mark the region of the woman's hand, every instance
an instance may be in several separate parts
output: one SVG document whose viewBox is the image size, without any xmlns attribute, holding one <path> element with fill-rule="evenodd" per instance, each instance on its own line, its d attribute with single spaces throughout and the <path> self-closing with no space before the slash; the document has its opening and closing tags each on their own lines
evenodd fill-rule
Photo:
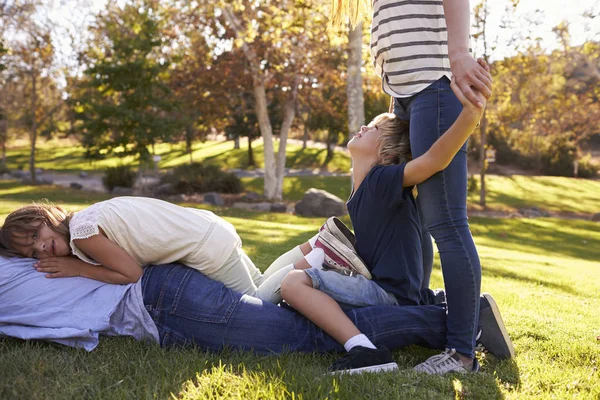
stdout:
<svg viewBox="0 0 600 400">
<path fill-rule="evenodd" d="M 58 278 L 80 276 L 81 274 L 81 269 L 80 269 L 82 261 L 71 256 L 63 256 L 59 257 L 51 257 L 40 259 L 34 266 L 38 272 L 46 273 L 46 278 Z"/>
<path fill-rule="evenodd" d="M 451 58 L 450 62 L 453 79 L 467 99 L 474 105 L 483 109 L 486 103 L 479 100 L 481 96 L 477 96 L 477 92 L 483 95 L 487 101 L 492 93 L 492 78 L 487 65 L 482 59 L 476 60 L 468 53 L 462 53 Z"/>
<path fill-rule="evenodd" d="M 475 95 L 478 103 L 479 101 L 482 105 L 481 107 L 474 105 L 466 96 L 457 83 L 453 80 L 450 85 L 454 93 L 463 106 L 462 114 L 463 114 L 474 120 L 478 123 L 482 116 L 486 103 L 486 98 L 482 94 L 477 91 L 473 91 L 474 97 Z"/>
</svg>

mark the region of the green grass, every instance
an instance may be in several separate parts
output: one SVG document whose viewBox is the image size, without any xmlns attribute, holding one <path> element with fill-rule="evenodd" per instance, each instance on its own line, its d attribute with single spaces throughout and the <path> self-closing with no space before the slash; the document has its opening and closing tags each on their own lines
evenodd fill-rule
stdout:
<svg viewBox="0 0 600 400">
<path fill-rule="evenodd" d="M 47 343 L 0 339 L 0 399 L 58 399 L 79 398 L 126 399 L 175 397 L 185 399 L 251 398 L 256 399 L 446 399 L 450 398 L 493 399 L 498 398 L 521 399 L 575 398 L 598 399 L 600 395 L 600 343 L 595 339 L 600 333 L 600 224 L 582 220 L 472 218 L 470 222 L 483 265 L 483 290 L 493 294 L 499 305 L 516 349 L 515 360 L 499 362 L 490 356 L 482 359 L 482 373 L 466 376 L 429 377 L 413 373 L 410 368 L 435 352 L 416 347 L 395 351 L 394 355 L 401 368 L 397 373 L 343 377 L 332 377 L 325 374 L 325 369 L 338 355 L 294 354 L 264 357 L 242 352 L 207 353 L 197 349 L 166 350 L 126 338 L 103 338 L 99 347 L 91 353 Z M 246 251 L 262 269 L 291 246 L 309 238 L 322 222 L 319 218 L 302 218 L 287 214 L 253 213 L 234 209 L 212 208 L 235 225 L 243 239 Z M 14 182 L 0 182 L 0 220 L 15 207 L 43 196 L 73 209 L 79 209 L 106 196 L 47 186 L 19 186 Z M 439 287 L 443 284 L 437 260 L 431 286 Z M 549 208 L 558 207 L 555 202 L 564 198 L 546 199 Z M 584 198 L 591 193 L 580 193 Z"/>
<path fill-rule="evenodd" d="M 120 158 L 112 155 L 100 160 L 91 161 L 84 158 L 85 152 L 84 148 L 64 141 L 50 141 L 39 144 L 36 151 L 36 167 L 61 172 L 75 173 L 83 170 L 87 171 L 100 170 L 122 164 L 137 165 L 132 156 Z M 193 147 L 192 158 L 194 162 L 204 162 L 216 164 L 226 169 L 240 168 L 244 169 L 248 168 L 248 157 L 247 146 L 235 150 L 232 141 L 224 142 L 207 141 L 203 143 L 195 143 Z M 346 153 L 336 151 L 332 160 L 325 166 L 326 150 L 315 148 L 302 149 L 300 145 L 288 144 L 286 167 L 290 168 L 301 169 L 307 168 L 312 169 L 324 167 L 331 171 L 340 171 L 347 172 L 350 168 L 350 160 Z M 159 168 L 172 168 L 189 162 L 190 158 L 183 144 L 174 144 L 162 143 L 155 146 L 156 154 L 162 157 Z M 11 169 L 23 168 L 27 170 L 29 163 L 29 148 L 25 146 L 18 146 L 7 149 L 7 166 Z M 255 160 L 258 166 L 262 167 L 264 160 L 264 152 L 262 144 L 255 144 L 253 148 Z"/>
<path fill-rule="evenodd" d="M 543 210 L 566 213 L 585 214 L 592 214 L 600 212 L 600 180 L 592 180 L 544 176 L 514 176 L 508 177 L 491 175 L 486 178 L 487 196 L 487 208 L 491 210 L 505 211 L 509 212 L 524 208 L 538 207 Z M 312 187 L 325 190 L 343 199 L 347 199 L 351 190 L 349 177 L 341 176 L 302 176 L 298 177 L 286 177 L 284 181 L 284 199 L 296 201 L 301 199 L 305 191 Z M 242 178 L 246 189 L 262 193 L 264 182 L 263 178 Z M 479 193 L 471 193 L 468 197 L 469 207 L 479 208 Z"/>
</svg>

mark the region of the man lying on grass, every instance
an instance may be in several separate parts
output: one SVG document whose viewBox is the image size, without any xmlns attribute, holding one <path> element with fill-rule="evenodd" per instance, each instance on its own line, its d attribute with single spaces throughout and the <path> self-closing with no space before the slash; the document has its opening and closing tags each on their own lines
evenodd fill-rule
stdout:
<svg viewBox="0 0 600 400">
<path fill-rule="evenodd" d="M 163 347 L 195 345 L 203 349 L 217 351 L 227 347 L 236 350 L 249 350 L 259 353 L 281 353 L 287 351 L 314 352 L 343 351 L 343 347 L 335 340 L 296 312 L 234 291 L 190 268 L 177 264 L 146 268 L 142 277 L 136 284 L 116 285 L 78 277 L 59 279 L 46 279 L 45 274 L 35 270 L 33 259 L 0 257 L 0 334 L 17 338 L 47 340 L 92 351 L 98 344 L 100 335 L 115 336 L 131 336 L 139 340 L 145 339 L 158 343 Z M 380 306 L 355 309 L 346 313 L 356 326 L 375 344 L 395 349 L 415 344 L 441 350 L 446 342 L 446 312 L 444 304 L 421 306 Z M 512 346 L 497 308 L 490 297 L 491 302 L 483 300 L 480 312 L 481 335 L 479 343 L 499 359 L 512 356 Z"/>
</svg>

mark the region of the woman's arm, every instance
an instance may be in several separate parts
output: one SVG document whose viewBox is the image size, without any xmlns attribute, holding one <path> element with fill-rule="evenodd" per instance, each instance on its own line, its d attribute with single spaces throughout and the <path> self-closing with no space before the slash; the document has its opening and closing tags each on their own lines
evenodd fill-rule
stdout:
<svg viewBox="0 0 600 400">
<path fill-rule="evenodd" d="M 424 181 L 436 173 L 446 168 L 460 149 L 477 125 L 482 115 L 483 109 L 476 107 L 468 100 L 454 81 L 450 83 L 454 92 L 463 105 L 463 109 L 453 125 L 432 145 L 428 151 L 421 156 L 414 159 L 407 163 L 404 170 L 403 185 L 405 187 L 416 185 Z M 486 100 L 480 93 L 475 93 L 479 100 L 485 105 Z"/>
<path fill-rule="evenodd" d="M 142 274 L 142 269 L 132 257 L 124 250 L 119 246 L 101 234 L 98 234 L 86 239 L 75 239 L 74 242 L 77 247 L 101 265 L 93 265 L 71 256 L 63 257 L 52 257 L 40 259 L 36 265 L 38 271 L 46 273 L 48 278 L 56 278 L 78 276 L 114 284 L 125 284 L 137 282 Z"/>
<path fill-rule="evenodd" d="M 468 99 L 476 106 L 483 108 L 484 104 L 479 101 L 471 86 L 484 95 L 488 100 L 491 95 L 492 85 L 491 75 L 480 65 L 476 61 L 469 52 L 470 16 L 470 9 L 469 0 L 443 0 L 443 5 L 448 33 L 448 53 L 453 79 Z"/>
</svg>

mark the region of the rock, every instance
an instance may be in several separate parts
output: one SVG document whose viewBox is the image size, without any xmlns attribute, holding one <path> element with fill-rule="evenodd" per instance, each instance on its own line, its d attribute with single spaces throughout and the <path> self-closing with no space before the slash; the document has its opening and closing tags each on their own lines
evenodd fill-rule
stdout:
<svg viewBox="0 0 600 400">
<path fill-rule="evenodd" d="M 538 208 L 539 207 L 532 207 L 530 208 L 525 208 L 519 209 L 519 213 L 523 215 L 524 217 L 529 218 L 547 217 L 551 215 L 547 212 Z"/>
<path fill-rule="evenodd" d="M 237 208 L 244 209 L 249 211 L 264 212 L 272 212 L 271 208 L 273 204 L 268 202 L 253 203 L 241 202 L 235 202 L 232 207 Z"/>
<path fill-rule="evenodd" d="M 134 191 L 133 188 L 123 187 L 119 186 L 115 186 L 112 190 L 112 194 L 118 195 L 121 196 L 130 196 L 132 195 Z"/>
<path fill-rule="evenodd" d="M 82 190 L 84 186 L 77 182 L 71 182 L 69 186 L 70 188 L 78 190 Z"/>
<path fill-rule="evenodd" d="M 169 183 L 165 183 L 157 186 L 154 191 L 154 194 L 158 196 L 169 196 L 175 194 L 175 190 L 173 184 Z"/>
<path fill-rule="evenodd" d="M 297 215 L 319 217 L 327 217 L 343 215 L 347 213 L 345 202 L 336 196 L 326 191 L 313 188 L 310 188 L 305 194 L 301 201 L 295 204 L 295 211 Z"/>
<path fill-rule="evenodd" d="M 287 207 L 286 204 L 282 203 L 272 203 L 270 207 L 270 211 L 273 212 L 285 213 L 287 211 Z"/>
<path fill-rule="evenodd" d="M 262 200 L 263 197 L 257 193 L 252 191 L 249 191 L 242 196 L 241 200 L 245 202 L 256 202 Z"/>
<path fill-rule="evenodd" d="M 223 200 L 219 194 L 215 192 L 209 192 L 204 195 L 204 202 L 205 202 L 209 204 L 220 206 L 224 206 L 224 202 Z"/>
<path fill-rule="evenodd" d="M 27 172 L 23 170 L 14 170 L 10 173 L 14 178 L 21 179 L 30 175 L 29 172 Z"/>
<path fill-rule="evenodd" d="M 590 219 L 595 222 L 600 222 L 600 213 L 595 213 L 597 214 L 592 215 Z"/>
<path fill-rule="evenodd" d="M 86 172 L 84 171 L 80 171 L 82 172 L 79 172 L 79 177 L 82 178 L 86 178 L 90 175 Z"/>
<path fill-rule="evenodd" d="M 49 178 L 41 177 L 37 176 L 39 177 L 36 177 L 36 185 L 51 185 L 53 184 L 53 180 Z"/>
</svg>

